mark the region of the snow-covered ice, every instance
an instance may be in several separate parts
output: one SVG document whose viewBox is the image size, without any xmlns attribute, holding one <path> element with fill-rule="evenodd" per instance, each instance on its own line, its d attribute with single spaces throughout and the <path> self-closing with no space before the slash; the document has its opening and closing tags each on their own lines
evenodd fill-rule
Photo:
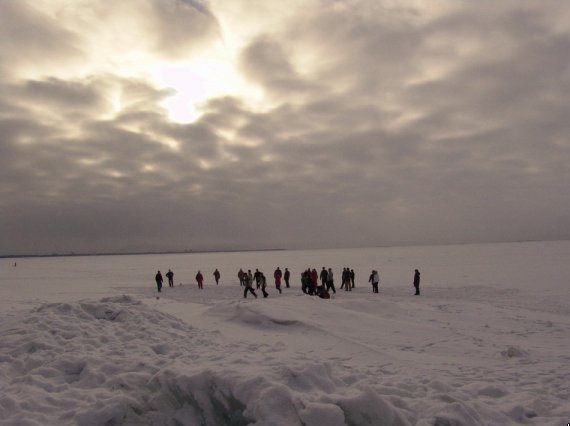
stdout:
<svg viewBox="0 0 570 426">
<path fill-rule="evenodd" d="M 368 249 L 17 259 L 0 260 L 0 425 L 318 425 L 426 425 L 443 426 L 497 425 L 566 425 L 570 420 L 570 242 L 546 242 L 426 247 L 403 247 Z M 292 271 L 292 287 L 279 296 L 269 279 L 269 298 L 244 298 L 236 276 L 238 268 L 262 269 L 269 277 L 277 265 Z M 328 301 L 301 294 L 299 273 L 308 267 L 333 267 L 338 294 Z M 170 268 L 175 272 L 175 288 L 165 287 L 157 300 L 154 273 Z M 352 292 L 338 291 L 340 272 L 345 265 L 356 270 L 356 289 Z M 373 294 L 367 281 L 371 269 L 380 271 L 380 294 Z M 412 278 L 414 267 L 422 272 L 421 297 L 413 296 Z M 193 278 L 199 268 L 206 278 L 205 290 L 198 290 Z M 219 287 L 213 283 L 212 271 L 217 267 L 223 275 Z"/>
</svg>

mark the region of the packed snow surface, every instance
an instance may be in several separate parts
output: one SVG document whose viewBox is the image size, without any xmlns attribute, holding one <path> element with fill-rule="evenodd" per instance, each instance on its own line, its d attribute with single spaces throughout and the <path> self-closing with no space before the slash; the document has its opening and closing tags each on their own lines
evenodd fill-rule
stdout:
<svg viewBox="0 0 570 426">
<path fill-rule="evenodd" d="M 546 242 L 455 246 L 301 251 L 17 259 L 0 260 L 0 425 L 297 425 L 314 426 L 407 425 L 458 426 L 485 425 L 566 425 L 570 420 L 570 242 Z M 310 266 L 320 271 L 322 266 L 334 268 L 337 293 L 328 301 L 301 293 L 299 273 Z M 268 278 L 269 298 L 244 298 L 237 277 L 238 268 L 263 270 Z M 291 288 L 284 288 L 281 296 L 274 288 L 272 277 L 276 266 L 292 270 Z M 356 271 L 356 286 L 352 292 L 339 291 L 341 269 L 347 265 Z M 157 294 L 154 275 L 172 268 L 176 285 Z M 380 272 L 380 293 L 373 294 L 367 278 L 373 268 Z M 421 296 L 413 296 L 412 278 L 415 267 L 422 271 Z M 199 290 L 193 278 L 199 269 L 206 276 L 205 289 Z M 223 275 L 217 287 L 211 275 L 216 267 Z"/>
</svg>

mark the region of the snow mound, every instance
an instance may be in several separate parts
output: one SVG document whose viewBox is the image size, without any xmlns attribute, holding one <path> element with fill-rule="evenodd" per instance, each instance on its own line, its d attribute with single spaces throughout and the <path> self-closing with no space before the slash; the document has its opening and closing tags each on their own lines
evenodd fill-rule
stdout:
<svg viewBox="0 0 570 426">
<path fill-rule="evenodd" d="M 259 329 L 270 330 L 288 328 L 296 329 L 305 328 L 312 328 L 312 326 L 300 320 L 293 318 L 287 313 L 281 313 L 275 310 L 270 312 L 268 308 L 258 305 L 244 303 L 240 302 L 235 302 L 223 304 L 219 304 L 211 308 L 208 313 L 214 315 L 222 316 L 233 323 L 237 323 Z"/>
<path fill-rule="evenodd" d="M 0 410 L 3 425 L 165 425 L 198 424 L 207 426 L 224 425 L 257 425 L 354 426 L 379 425 L 410 426 L 410 414 L 364 383 L 353 383 L 335 375 L 329 363 L 307 363 L 301 366 L 266 368 L 248 365 L 249 351 L 217 341 L 216 336 L 193 328 L 173 317 L 155 310 L 128 297 L 116 297 L 93 302 L 57 303 L 44 305 L 27 313 L 25 318 L 14 316 L 3 322 L 0 335 Z M 298 323 L 282 322 L 279 317 L 263 316 L 255 326 L 296 327 Z M 246 307 L 236 307 L 240 319 L 251 323 L 251 311 Z"/>
</svg>

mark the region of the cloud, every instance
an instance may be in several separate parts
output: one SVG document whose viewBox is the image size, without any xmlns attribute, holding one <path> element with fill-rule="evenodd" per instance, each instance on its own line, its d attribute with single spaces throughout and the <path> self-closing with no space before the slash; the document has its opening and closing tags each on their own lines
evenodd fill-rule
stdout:
<svg viewBox="0 0 570 426">
<path fill-rule="evenodd" d="M 100 58 L 83 73 L 66 68 L 28 76 L 5 62 L 10 71 L 0 83 L 0 252 L 74 251 L 262 247 L 323 247 L 396 244 L 570 238 L 568 182 L 569 126 L 567 119 L 570 57 L 568 7 L 559 3 L 507 2 L 502 4 L 441 2 L 430 11 L 413 2 L 404 7 L 392 2 L 336 2 L 325 9 L 318 0 L 263 19 L 255 8 L 247 10 L 248 27 L 236 58 L 239 70 L 266 93 L 261 106 L 244 97 L 224 96 L 210 99 L 201 106 L 202 115 L 192 123 L 171 122 L 162 102 L 173 93 L 142 76 L 122 75 L 120 67 L 101 66 Z M 231 22 L 247 9 L 214 1 L 211 10 L 199 3 L 145 0 L 136 8 L 128 1 L 111 10 L 87 3 L 58 11 L 61 25 L 25 4 L 24 13 L 10 2 L 13 20 L 40 19 L 45 36 L 64 41 L 61 52 L 47 52 L 37 63 L 55 63 L 57 58 L 95 58 L 86 48 L 93 22 L 102 19 L 119 44 L 158 58 L 182 58 L 189 52 L 195 56 L 215 38 L 220 27 Z M 68 19 L 75 16 L 88 24 L 83 34 Z M 131 30 L 137 36 L 148 30 L 148 38 L 120 36 L 118 29 Z M 2 59 L 16 51 L 0 44 Z M 136 22 L 118 26 L 130 13 Z"/>
</svg>

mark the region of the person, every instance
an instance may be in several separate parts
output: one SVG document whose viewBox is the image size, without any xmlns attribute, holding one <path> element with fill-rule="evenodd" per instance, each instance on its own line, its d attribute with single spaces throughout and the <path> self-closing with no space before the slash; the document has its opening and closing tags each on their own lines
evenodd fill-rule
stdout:
<svg viewBox="0 0 570 426">
<path fill-rule="evenodd" d="M 325 289 L 325 285 L 323 284 L 317 288 L 317 293 L 316 293 L 319 298 L 326 299 L 330 299 L 330 293 Z"/>
<path fill-rule="evenodd" d="M 159 270 L 156 275 L 155 278 L 158 290 L 158 292 L 161 292 L 162 284 L 163 282 L 163 278 L 161 273 L 160 270 Z"/>
<path fill-rule="evenodd" d="M 264 298 L 266 298 L 268 297 L 268 293 L 266 291 L 266 278 L 262 272 L 260 272 L 259 275 L 259 281 L 262 293 Z"/>
<path fill-rule="evenodd" d="M 355 273 L 353 269 L 350 269 L 350 271 L 349 275 L 352 286 L 352 288 L 355 288 Z"/>
<path fill-rule="evenodd" d="M 275 283 L 276 288 L 279 292 L 281 295 L 282 291 L 281 288 L 281 284 L 282 272 L 278 266 L 274 273 Z"/>
<path fill-rule="evenodd" d="M 203 276 L 199 270 L 195 277 L 198 284 L 199 289 L 203 289 Z"/>
<path fill-rule="evenodd" d="M 256 288 L 259 289 L 261 284 L 260 279 L 260 271 L 256 268 L 255 272 L 253 276 L 254 279 L 256 283 Z"/>
<path fill-rule="evenodd" d="M 349 268 L 344 268 L 342 280 L 345 291 L 350 291 L 352 290 L 350 278 L 350 272 Z"/>
<path fill-rule="evenodd" d="M 248 271 L 246 275 L 247 275 L 247 277 L 252 284 L 253 286 L 253 276 L 251 270 L 248 269 Z"/>
<path fill-rule="evenodd" d="M 170 268 L 169 271 L 165 274 L 168 279 L 169 287 L 174 287 L 173 279 L 174 273 L 173 273 Z"/>
<path fill-rule="evenodd" d="M 419 291 L 420 282 L 420 273 L 417 268 L 415 271 L 413 280 L 413 284 L 415 288 L 415 295 L 420 295 L 420 289 Z"/>
<path fill-rule="evenodd" d="M 304 271 L 303 273 L 302 271 L 301 278 L 302 292 L 306 294 L 307 294 L 309 286 L 309 278 L 307 272 L 308 271 Z"/>
<path fill-rule="evenodd" d="M 320 278 L 323 289 L 327 281 L 327 276 L 328 274 L 325 268 L 326 267 L 322 267 L 322 269 L 320 273 Z"/>
<path fill-rule="evenodd" d="M 316 270 L 316 269 L 313 268 L 310 272 L 311 284 L 311 289 L 315 295 L 318 286 L 318 282 L 319 276 Z"/>
<path fill-rule="evenodd" d="M 290 273 L 288 269 L 289 268 L 285 268 L 284 276 L 284 280 L 286 285 L 286 288 L 290 288 L 289 281 L 290 277 Z"/>
<path fill-rule="evenodd" d="M 346 268 L 343 268 L 342 274 L 341 277 L 341 284 L 340 289 L 342 290 L 344 288 L 345 284 L 346 272 Z"/>
<path fill-rule="evenodd" d="M 337 294 L 336 293 L 336 290 L 334 284 L 334 277 L 333 272 L 331 268 L 328 269 L 327 277 L 327 281 L 326 285 L 327 291 L 330 291 L 332 288 L 333 293 Z"/>
<path fill-rule="evenodd" d="M 243 270 L 242 271 L 241 267 L 238 273 L 238 276 L 240 284 L 240 286 L 244 286 L 244 278 L 245 274 Z"/>
<path fill-rule="evenodd" d="M 216 285 L 220 284 L 219 283 L 220 275 L 220 273 L 217 268 L 216 268 L 213 274 L 215 279 Z"/>
<path fill-rule="evenodd" d="M 245 274 L 244 275 L 244 287 L 245 285 L 244 294 L 244 298 L 247 298 L 247 295 L 248 291 L 252 293 L 257 300 L 257 296 L 253 288 L 252 280 Z"/>
<path fill-rule="evenodd" d="M 378 293 L 379 276 L 377 271 L 376 270 L 372 270 L 369 280 L 369 282 L 371 282 L 373 289 L 373 293 Z"/>
</svg>

